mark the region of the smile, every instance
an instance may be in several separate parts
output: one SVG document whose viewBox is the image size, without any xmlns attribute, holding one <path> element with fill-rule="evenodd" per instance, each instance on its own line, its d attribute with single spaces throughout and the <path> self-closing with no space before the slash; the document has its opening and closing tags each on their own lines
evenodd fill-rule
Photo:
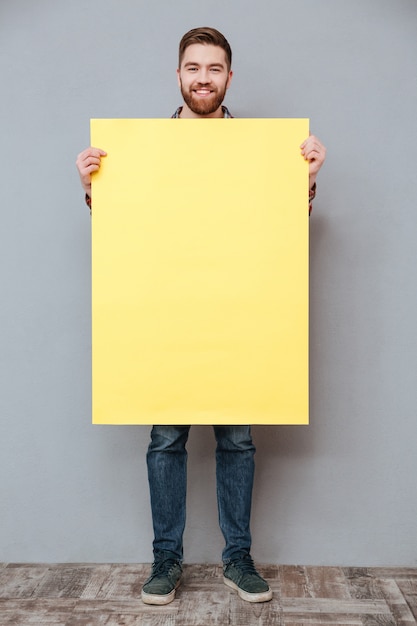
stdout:
<svg viewBox="0 0 417 626">
<path fill-rule="evenodd" d="M 204 97 L 208 96 L 212 94 L 212 91 L 208 89 L 197 89 L 193 90 L 198 96 Z"/>
</svg>

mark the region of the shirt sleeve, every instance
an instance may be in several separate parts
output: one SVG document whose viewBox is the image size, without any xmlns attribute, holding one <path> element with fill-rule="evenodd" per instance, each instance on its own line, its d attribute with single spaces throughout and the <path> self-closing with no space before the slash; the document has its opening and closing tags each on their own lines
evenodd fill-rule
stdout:
<svg viewBox="0 0 417 626">
<path fill-rule="evenodd" d="M 309 191 L 309 215 L 311 214 L 312 210 L 312 203 L 316 195 L 316 184 L 315 182 L 313 186 Z M 85 197 L 85 201 L 90 210 L 90 214 L 91 216 L 92 208 L 92 203 L 91 198 L 86 192 Z"/>
<path fill-rule="evenodd" d="M 85 197 L 85 201 L 87 205 L 88 206 L 90 211 L 90 214 L 91 216 L 92 206 L 91 198 L 86 192 Z"/>
<path fill-rule="evenodd" d="M 314 183 L 314 184 L 309 191 L 309 215 L 311 215 L 312 209 L 312 203 L 316 195 L 316 183 Z M 90 210 L 91 212 L 91 207 Z"/>
</svg>

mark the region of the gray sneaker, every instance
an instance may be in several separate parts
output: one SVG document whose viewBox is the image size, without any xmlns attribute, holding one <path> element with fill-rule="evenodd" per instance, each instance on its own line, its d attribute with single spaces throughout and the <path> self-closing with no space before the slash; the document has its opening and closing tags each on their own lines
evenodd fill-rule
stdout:
<svg viewBox="0 0 417 626">
<path fill-rule="evenodd" d="M 259 574 L 255 568 L 253 561 L 249 554 L 230 562 L 224 566 L 224 575 L 223 580 L 226 585 L 237 591 L 239 596 L 244 600 L 251 602 L 265 602 L 271 600 L 273 594 L 268 584 Z"/>
<path fill-rule="evenodd" d="M 152 568 L 151 575 L 145 582 L 143 586 L 141 595 L 143 603 L 157 605 L 164 605 L 173 601 L 175 597 L 175 590 L 179 587 L 182 572 L 182 568 L 180 562 L 171 558 L 154 561 Z"/>
</svg>

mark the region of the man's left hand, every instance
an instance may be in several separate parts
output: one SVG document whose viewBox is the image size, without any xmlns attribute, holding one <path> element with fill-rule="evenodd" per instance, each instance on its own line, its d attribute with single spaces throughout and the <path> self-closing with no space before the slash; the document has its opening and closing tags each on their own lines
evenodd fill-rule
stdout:
<svg viewBox="0 0 417 626">
<path fill-rule="evenodd" d="M 317 175 L 324 162 L 326 155 L 326 147 L 320 142 L 318 138 L 313 135 L 311 135 L 300 145 L 301 153 L 305 160 L 309 162 L 309 185 L 311 189 L 316 181 Z"/>
</svg>

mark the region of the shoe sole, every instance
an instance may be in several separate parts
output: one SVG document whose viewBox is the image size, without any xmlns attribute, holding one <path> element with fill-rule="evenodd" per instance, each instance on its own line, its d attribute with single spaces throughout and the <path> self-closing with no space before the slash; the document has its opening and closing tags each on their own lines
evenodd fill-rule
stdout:
<svg viewBox="0 0 417 626">
<path fill-rule="evenodd" d="M 158 605 L 165 605 L 171 603 L 175 599 L 175 595 L 176 591 L 180 585 L 180 581 L 179 580 L 174 589 L 168 594 L 163 595 L 153 594 L 148 594 L 142 590 L 141 595 L 142 600 L 145 604 Z"/>
<path fill-rule="evenodd" d="M 248 602 L 257 603 L 266 602 L 271 600 L 273 596 L 273 593 L 271 589 L 266 590 L 268 591 L 257 593 L 250 593 L 245 591 L 240 588 L 229 578 L 223 577 L 223 582 L 229 587 L 235 590 L 238 594 L 240 598 Z"/>
</svg>

